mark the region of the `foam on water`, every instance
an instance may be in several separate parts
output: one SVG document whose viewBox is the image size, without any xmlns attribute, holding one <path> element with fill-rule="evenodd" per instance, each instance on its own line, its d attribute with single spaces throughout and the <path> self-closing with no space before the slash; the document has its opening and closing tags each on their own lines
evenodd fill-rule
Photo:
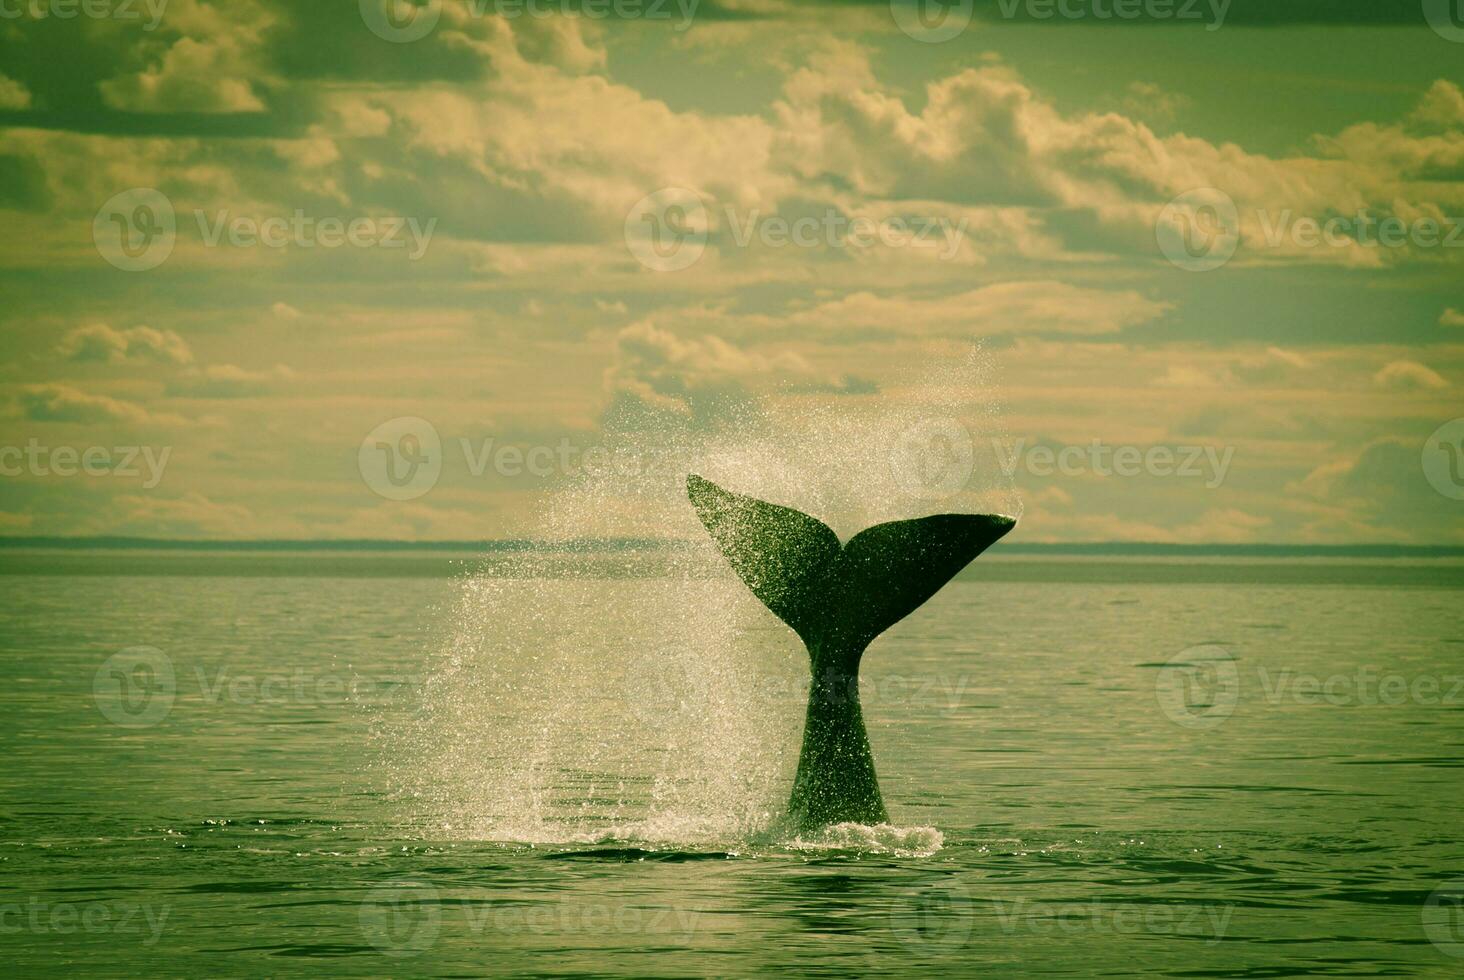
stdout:
<svg viewBox="0 0 1464 980">
<path fill-rule="evenodd" d="M 788 395 L 773 409 L 744 400 L 723 409 L 717 425 L 686 417 L 645 417 L 609 438 L 603 466 L 543 496 L 535 538 L 557 544 L 619 538 L 681 542 L 654 552 L 659 576 L 607 578 L 571 545 L 558 564 L 583 558 L 585 573 L 509 578 L 486 570 L 464 579 L 448 643 L 433 656 L 415 730 L 391 737 L 397 782 L 425 831 L 461 839 L 543 842 L 632 841 L 722 846 L 760 842 L 777 835 L 800 744 L 808 666 L 801 643 L 746 591 L 721 561 L 685 499 L 685 474 L 695 471 L 738 491 L 795 507 L 823 519 L 844 539 L 873 523 L 939 512 L 1020 513 L 1020 501 L 999 464 L 1000 415 L 987 358 L 977 352 L 933 377 L 874 397 Z M 935 829 L 845 824 L 791 844 L 798 847 L 928 853 L 941 846 Z"/>
</svg>

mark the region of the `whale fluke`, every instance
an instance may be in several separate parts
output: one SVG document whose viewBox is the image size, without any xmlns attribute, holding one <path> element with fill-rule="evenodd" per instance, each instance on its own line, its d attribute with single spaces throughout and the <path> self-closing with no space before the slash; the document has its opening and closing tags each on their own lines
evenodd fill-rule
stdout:
<svg viewBox="0 0 1464 980">
<path fill-rule="evenodd" d="M 929 599 L 963 567 L 1012 528 L 1016 519 L 999 515 L 944 514 L 880 524 L 864 530 L 842 546 L 834 532 L 823 523 L 796 510 L 730 492 L 694 474 L 687 479 L 688 496 L 702 522 L 735 572 L 754 594 L 801 638 L 808 650 L 813 677 L 801 755 L 788 812 L 801 828 L 845 821 L 870 823 L 888 820 L 879 791 L 858 700 L 858 665 L 868 643 Z"/>
</svg>

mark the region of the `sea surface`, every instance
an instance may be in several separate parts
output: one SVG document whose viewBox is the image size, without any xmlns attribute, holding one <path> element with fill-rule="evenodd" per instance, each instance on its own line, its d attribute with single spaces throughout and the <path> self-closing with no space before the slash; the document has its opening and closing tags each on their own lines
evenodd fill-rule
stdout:
<svg viewBox="0 0 1464 980">
<path fill-rule="evenodd" d="M 440 555 L 0 553 L 0 952 L 8 976 L 1024 976 L 1459 975 L 1464 972 L 1464 577 L 1457 562 L 987 558 L 870 648 L 862 670 L 863 708 L 892 824 L 838 827 L 802 840 L 778 827 L 796 759 L 806 668 L 794 637 L 723 577 L 579 562 Z"/>
</svg>

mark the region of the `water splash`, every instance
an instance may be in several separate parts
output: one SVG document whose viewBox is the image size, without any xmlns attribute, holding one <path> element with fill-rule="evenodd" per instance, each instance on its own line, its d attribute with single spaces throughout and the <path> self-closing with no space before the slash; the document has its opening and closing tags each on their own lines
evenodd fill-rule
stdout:
<svg viewBox="0 0 1464 980">
<path fill-rule="evenodd" d="M 1021 513 L 1020 499 L 1000 465 L 1001 415 L 989 357 L 975 349 L 967 359 L 873 398 L 786 393 L 775 401 L 735 403 L 713 425 L 657 424 L 611 433 L 597 465 L 542 499 L 531 567 L 488 564 L 463 581 L 448 641 L 431 666 L 417 723 L 396 738 L 397 779 L 429 832 L 450 838 L 542 842 L 638 841 L 715 847 L 764 843 L 778 836 L 801 735 L 808 664 L 800 644 L 729 574 L 685 502 L 685 475 L 695 471 L 744 493 L 811 512 L 845 539 L 870 524 L 939 512 Z M 941 847 L 935 829 L 841 825 L 787 846 L 925 853 Z M 661 547 L 605 549 L 608 538 L 665 542 Z"/>
</svg>

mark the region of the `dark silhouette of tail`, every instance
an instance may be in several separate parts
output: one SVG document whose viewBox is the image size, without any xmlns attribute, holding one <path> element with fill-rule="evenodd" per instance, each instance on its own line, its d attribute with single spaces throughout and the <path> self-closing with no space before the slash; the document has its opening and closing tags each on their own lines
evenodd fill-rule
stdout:
<svg viewBox="0 0 1464 980">
<path fill-rule="evenodd" d="M 687 479 L 688 495 L 700 519 L 735 572 L 752 592 L 802 639 L 809 652 L 813 678 L 802 752 L 789 812 L 802 827 L 845 821 L 876 822 L 886 820 L 859 707 L 857 673 L 863 651 L 873 639 L 920 606 L 967 564 L 1016 525 L 1013 518 L 997 515 L 946 514 L 882 524 L 863 530 L 843 546 L 829 527 L 801 512 L 728 491 L 694 474 Z"/>
</svg>

